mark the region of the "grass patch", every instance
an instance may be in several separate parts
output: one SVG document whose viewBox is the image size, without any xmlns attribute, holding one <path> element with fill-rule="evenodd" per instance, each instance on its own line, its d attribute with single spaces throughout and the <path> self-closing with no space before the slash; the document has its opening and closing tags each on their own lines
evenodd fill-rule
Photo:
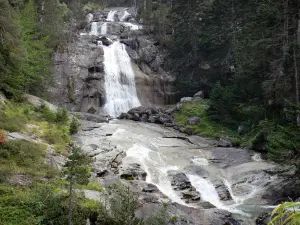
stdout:
<svg viewBox="0 0 300 225">
<path fill-rule="evenodd" d="M 43 145 L 26 141 L 27 140 L 18 139 L 16 140 L 10 140 L 5 144 L 0 144 L 0 166 L 1 182 L 6 182 L 8 178 L 15 174 L 25 174 L 37 180 L 43 177 L 49 178 L 53 178 L 57 173 L 53 168 L 44 162 L 46 151 L 46 147 Z"/>
<path fill-rule="evenodd" d="M 201 121 L 199 125 L 187 126 L 185 127 L 189 128 L 192 128 L 195 134 L 207 137 L 216 138 L 218 138 L 223 137 L 228 135 L 233 136 L 237 136 L 237 133 L 221 124 L 214 121 L 210 118 L 208 113 L 207 111 L 209 104 L 209 102 L 205 100 L 198 102 L 188 102 L 182 103 L 182 107 L 179 112 L 175 113 L 175 122 L 180 126 L 184 127 L 186 122 L 190 117 L 197 116 L 199 117 Z"/>
<path fill-rule="evenodd" d="M 103 187 L 95 181 L 92 181 L 90 182 L 86 185 L 75 185 L 75 189 L 81 189 L 92 190 L 101 192 L 103 191 Z"/>
</svg>

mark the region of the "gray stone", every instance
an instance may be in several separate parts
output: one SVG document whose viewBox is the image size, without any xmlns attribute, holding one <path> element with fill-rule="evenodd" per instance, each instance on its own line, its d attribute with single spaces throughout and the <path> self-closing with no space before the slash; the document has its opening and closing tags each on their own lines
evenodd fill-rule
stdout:
<svg viewBox="0 0 300 225">
<path fill-rule="evenodd" d="M 228 139 L 220 138 L 220 140 L 215 144 L 219 147 L 229 147 L 227 148 L 232 147 L 232 144 L 230 140 Z"/>
<path fill-rule="evenodd" d="M 203 91 L 201 91 L 197 92 L 196 94 L 194 94 L 193 98 L 199 97 L 199 98 L 203 99 L 204 98 L 204 94 Z"/>
<path fill-rule="evenodd" d="M 148 122 L 149 117 L 148 116 L 147 114 L 143 114 L 140 119 L 140 121 L 144 122 Z"/>
<path fill-rule="evenodd" d="M 191 97 L 184 97 L 182 98 L 181 98 L 180 102 L 189 102 L 193 100 L 193 98 Z"/>
<path fill-rule="evenodd" d="M 171 184 L 174 188 L 176 190 L 183 190 L 190 189 L 192 187 L 191 183 L 185 174 L 181 172 L 177 171 L 168 171 L 168 176 L 169 176 L 171 180 Z"/>
<path fill-rule="evenodd" d="M 138 107 L 136 107 L 129 110 L 128 113 L 129 114 L 133 115 L 136 114 L 140 115 L 144 114 L 147 109 L 146 107 L 140 106 Z"/>
<path fill-rule="evenodd" d="M 231 196 L 229 191 L 227 187 L 226 187 L 222 181 L 218 180 L 219 181 L 214 182 L 214 185 L 219 196 L 222 201 L 225 201 L 232 200 L 232 196 Z"/>
<path fill-rule="evenodd" d="M 196 117 L 190 117 L 185 124 L 186 125 L 199 125 L 200 123 L 200 118 L 195 116 Z"/>
<path fill-rule="evenodd" d="M 6 100 L 6 98 L 0 91 L 0 103 L 5 104 Z"/>
<path fill-rule="evenodd" d="M 141 180 L 145 181 L 147 176 L 147 173 L 142 169 L 140 164 L 134 163 L 130 163 L 132 164 L 122 164 L 119 168 L 119 174 L 121 179 L 130 180 Z"/>
<path fill-rule="evenodd" d="M 133 118 L 132 116 L 132 120 L 137 121 L 141 120 L 140 119 L 140 117 L 138 113 L 134 113 Z"/>
</svg>

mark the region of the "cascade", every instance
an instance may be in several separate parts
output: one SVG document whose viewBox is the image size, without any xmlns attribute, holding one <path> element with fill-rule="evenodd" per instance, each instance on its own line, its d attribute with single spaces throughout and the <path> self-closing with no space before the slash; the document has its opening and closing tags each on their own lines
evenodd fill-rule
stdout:
<svg viewBox="0 0 300 225">
<path fill-rule="evenodd" d="M 125 45 L 120 43 L 119 41 L 115 41 L 112 45 L 108 46 L 103 46 L 104 52 L 104 62 L 105 80 L 104 84 L 106 93 L 106 102 L 103 108 L 105 113 L 113 117 L 119 116 L 122 112 L 126 112 L 130 109 L 136 107 L 140 105 L 136 90 L 135 81 L 135 75 L 131 65 L 131 60 L 126 50 Z M 109 11 L 106 21 L 110 21 L 108 22 L 93 22 L 91 25 L 91 30 L 89 35 L 99 36 L 100 35 L 107 35 L 108 26 L 110 22 L 114 22 L 114 18 L 117 11 Z M 126 23 L 125 27 L 126 26 L 132 29 L 138 29 L 139 27 L 130 23 Z M 98 41 L 98 45 L 102 45 L 102 42 Z M 128 16 L 128 12 L 123 15 Z M 100 34 L 98 33 L 100 28 Z"/>
<path fill-rule="evenodd" d="M 106 99 L 106 103 L 104 107 L 105 112 L 111 116 L 115 117 L 119 116 L 122 112 L 126 112 L 130 109 L 136 107 L 140 105 L 136 90 L 135 81 L 135 75 L 132 68 L 130 58 L 127 52 L 124 44 L 121 44 L 118 40 L 110 46 L 103 46 L 104 52 L 104 58 L 105 80 Z"/>
</svg>

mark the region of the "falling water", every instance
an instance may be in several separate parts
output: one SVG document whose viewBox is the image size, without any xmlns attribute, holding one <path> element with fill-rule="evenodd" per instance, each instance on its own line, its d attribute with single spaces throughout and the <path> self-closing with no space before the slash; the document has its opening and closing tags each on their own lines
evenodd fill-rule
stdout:
<svg viewBox="0 0 300 225">
<path fill-rule="evenodd" d="M 106 99 L 106 103 L 104 107 L 105 112 L 111 116 L 115 117 L 119 116 L 122 112 L 126 112 L 130 109 L 136 107 L 140 105 L 136 90 L 135 81 L 135 75 L 131 65 L 131 61 L 124 44 L 122 44 L 118 41 L 109 46 L 103 46 L 104 50 L 104 58 L 105 80 Z"/>
<path fill-rule="evenodd" d="M 113 22 L 114 20 L 115 14 L 118 12 L 116 11 L 110 11 L 108 14 L 106 21 L 108 21 Z"/>
</svg>

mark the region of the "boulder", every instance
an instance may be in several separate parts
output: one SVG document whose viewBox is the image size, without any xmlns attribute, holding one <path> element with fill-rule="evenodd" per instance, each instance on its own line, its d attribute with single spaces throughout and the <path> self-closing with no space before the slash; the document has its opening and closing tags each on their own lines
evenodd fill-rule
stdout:
<svg viewBox="0 0 300 225">
<path fill-rule="evenodd" d="M 191 182 L 190 182 L 188 178 L 184 173 L 177 171 L 168 171 L 168 176 L 169 176 L 171 180 L 171 184 L 174 188 L 174 190 L 184 190 L 192 188 Z"/>
<path fill-rule="evenodd" d="M 141 115 L 144 114 L 147 109 L 148 108 L 142 107 L 144 106 L 141 106 L 133 108 L 128 111 L 128 114 L 134 115 L 135 114 Z"/>
<path fill-rule="evenodd" d="M 186 203 L 189 203 L 199 201 L 201 198 L 200 193 L 196 191 L 191 189 L 192 190 L 189 190 L 182 192 L 182 198 L 186 200 Z"/>
<path fill-rule="evenodd" d="M 108 123 L 109 121 L 110 120 L 106 117 L 96 115 L 88 113 L 80 113 L 80 115 L 78 115 L 79 118 L 85 120 L 98 123 L 106 123 L 104 122 Z"/>
<path fill-rule="evenodd" d="M 158 121 L 160 124 L 172 123 L 171 124 L 173 123 L 173 119 L 172 116 L 164 114 L 160 113 L 162 114 L 159 114 Z"/>
<path fill-rule="evenodd" d="M 182 98 L 181 98 L 180 102 L 189 102 L 193 100 L 193 98 L 191 97 L 184 97 Z"/>
<path fill-rule="evenodd" d="M 229 139 L 221 138 L 220 139 L 217 143 L 216 142 L 217 147 L 227 147 L 225 148 L 229 147 L 232 147 L 232 144 L 230 140 Z"/>
<path fill-rule="evenodd" d="M 140 117 L 138 113 L 134 113 L 133 118 L 132 116 L 132 120 L 137 121 L 141 120 L 140 119 Z"/>
<path fill-rule="evenodd" d="M 126 113 L 120 113 L 122 114 L 118 117 L 116 118 L 119 119 L 128 119 L 129 117 L 130 116 Z"/>
<path fill-rule="evenodd" d="M 208 209 L 217 208 L 209 202 L 201 202 L 200 204 L 204 209 Z"/>
<path fill-rule="evenodd" d="M 219 180 L 215 182 L 214 181 L 214 185 L 218 194 L 220 198 L 220 200 L 225 201 L 232 200 L 232 197 L 227 187 L 226 187 L 222 181 Z"/>
<path fill-rule="evenodd" d="M 148 122 L 151 123 L 157 123 L 159 120 L 159 116 L 157 115 L 153 115 L 149 116 Z"/>
<path fill-rule="evenodd" d="M 148 122 L 149 117 L 148 116 L 147 114 L 143 114 L 140 119 L 140 121 L 144 122 Z"/>
<path fill-rule="evenodd" d="M 196 94 L 194 94 L 193 98 L 198 98 L 198 97 L 202 99 L 204 98 L 204 94 L 203 91 L 201 91 L 197 92 Z"/>
<path fill-rule="evenodd" d="M 96 41 L 101 41 L 103 45 L 108 46 L 114 43 L 108 38 L 104 36 L 96 39 L 98 40 Z"/>
<path fill-rule="evenodd" d="M 200 123 L 200 118 L 195 116 L 196 117 L 190 117 L 185 124 L 186 125 L 199 125 Z"/>
<path fill-rule="evenodd" d="M 271 220 L 270 217 L 271 219 L 271 213 L 267 212 L 262 212 L 264 213 L 261 213 L 258 217 L 255 222 L 257 223 L 255 224 L 262 225 L 268 225 Z"/>
<path fill-rule="evenodd" d="M 141 180 L 145 181 L 146 179 L 147 173 L 142 169 L 140 164 L 134 163 L 129 164 L 121 165 L 119 168 L 119 174 L 121 179 L 130 180 Z"/>
</svg>

